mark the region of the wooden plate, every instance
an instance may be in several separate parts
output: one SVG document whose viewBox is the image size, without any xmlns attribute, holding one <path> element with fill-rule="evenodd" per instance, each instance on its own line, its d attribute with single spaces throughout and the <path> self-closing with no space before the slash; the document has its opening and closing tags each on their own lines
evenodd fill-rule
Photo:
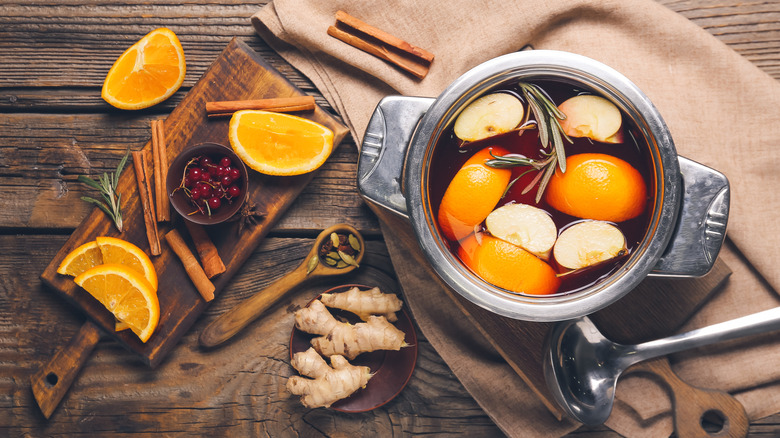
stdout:
<svg viewBox="0 0 780 438">
<path fill-rule="evenodd" d="M 403 307 L 397 314 L 398 320 L 393 324 L 406 334 L 405 341 L 408 345 L 397 351 L 376 351 L 362 354 L 349 362 L 354 365 L 361 366 L 368 366 L 374 375 L 369 381 L 365 388 L 360 389 L 347 398 L 332 404 L 331 409 L 342 412 L 353 413 L 365 412 L 382 406 L 396 397 L 403 389 L 410 379 L 416 364 L 418 350 L 416 333 L 412 321 Z M 294 327 L 292 331 L 290 342 L 290 359 L 295 353 L 307 350 L 311 345 L 310 340 L 318 336 L 303 332 Z M 338 319 L 347 321 L 351 323 L 362 322 L 354 314 L 336 309 L 329 308 L 332 314 Z M 373 287 L 357 284 L 348 284 L 332 288 L 323 293 L 334 293 L 343 292 L 353 287 L 357 287 L 363 290 Z M 310 302 L 320 298 L 321 294 Z"/>
</svg>

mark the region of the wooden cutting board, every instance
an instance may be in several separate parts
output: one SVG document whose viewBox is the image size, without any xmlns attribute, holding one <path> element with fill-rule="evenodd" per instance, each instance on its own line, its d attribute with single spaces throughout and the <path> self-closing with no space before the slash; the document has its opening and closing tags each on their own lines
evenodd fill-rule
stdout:
<svg viewBox="0 0 780 438">
<path fill-rule="evenodd" d="M 152 258 L 159 280 L 160 321 L 157 329 L 147 343 L 143 343 L 129 331 L 115 332 L 113 315 L 68 277 L 56 273 L 57 268 L 67 253 L 82 244 L 101 236 L 115 236 L 134 243 L 149 253 L 149 249 L 134 171 L 130 164 L 122 174 L 118 190 L 122 195 L 122 208 L 125 230 L 120 234 L 106 215 L 96 208 L 78 227 L 41 275 L 43 281 L 64 297 L 122 345 L 138 355 L 151 367 L 157 366 L 208 305 L 198 293 L 179 260 L 162 238 L 162 255 Z M 212 142 L 228 145 L 228 118 L 208 120 L 204 104 L 209 101 L 239 100 L 306 95 L 243 43 L 234 38 L 182 101 L 165 120 L 165 137 L 169 162 L 182 150 L 202 142 Z M 239 236 L 237 221 L 206 227 L 226 266 L 226 272 L 213 279 L 217 294 L 223 289 L 260 242 L 313 177 L 313 173 L 289 177 L 266 176 L 249 170 L 249 201 L 266 214 L 264 220 L 254 227 L 248 226 Z M 334 133 L 334 144 L 338 145 L 349 131 L 327 112 L 318 107 L 312 112 L 297 113 L 331 128 Z M 172 224 L 160 224 L 160 237 L 171 229 Z M 184 236 L 189 236 L 179 217 L 177 229 Z M 151 142 L 143 146 L 150 151 Z"/>
</svg>

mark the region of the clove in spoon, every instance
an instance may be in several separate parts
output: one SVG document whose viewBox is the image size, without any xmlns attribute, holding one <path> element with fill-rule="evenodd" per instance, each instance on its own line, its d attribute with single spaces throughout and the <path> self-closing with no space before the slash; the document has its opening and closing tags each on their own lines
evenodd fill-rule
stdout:
<svg viewBox="0 0 780 438">
<path fill-rule="evenodd" d="M 611 414 L 617 381 L 622 372 L 632 365 L 642 361 L 701 346 L 780 329 L 780 307 L 761 312 L 676 335 L 634 345 L 619 344 L 607 339 L 587 317 L 556 323 L 551 329 L 546 341 L 543 366 L 546 383 L 555 400 L 568 415 L 587 425 L 598 425 L 604 423 Z"/>
</svg>

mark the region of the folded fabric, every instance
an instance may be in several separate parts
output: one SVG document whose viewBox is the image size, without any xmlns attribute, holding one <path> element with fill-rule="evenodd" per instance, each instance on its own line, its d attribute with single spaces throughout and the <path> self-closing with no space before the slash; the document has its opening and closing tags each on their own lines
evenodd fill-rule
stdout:
<svg viewBox="0 0 780 438">
<path fill-rule="evenodd" d="M 778 235 L 762 231 L 780 207 L 780 191 L 776 191 L 780 154 L 774 151 L 776 135 L 771 128 L 780 122 L 780 84 L 693 23 L 650 0 L 615 0 L 483 1 L 451 0 L 447 2 L 403 0 L 393 2 L 274 0 L 251 18 L 256 30 L 283 57 L 308 77 L 343 117 L 358 145 L 375 106 L 383 96 L 394 94 L 436 97 L 457 76 L 487 59 L 518 50 L 528 44 L 538 49 L 565 50 L 594 58 L 622 72 L 648 95 L 665 119 L 680 154 L 725 173 L 731 182 L 732 198 L 727 245 L 721 254 L 734 272 L 727 287 L 715 297 L 688 323 L 688 329 L 723 321 L 779 305 L 776 289 L 780 282 Z M 444 287 L 425 265 L 414 249 L 388 238 L 388 248 L 405 291 L 415 303 L 415 318 L 426 336 L 483 408 L 508 435 L 558 436 L 578 427 L 573 422 L 558 422 L 496 356 L 479 342 L 466 342 L 480 337 L 471 327 L 449 327 L 455 318 L 440 319 L 441 315 L 459 310 L 440 290 Z M 752 420 L 780 411 L 780 391 L 777 367 L 771 366 L 780 356 L 780 345 L 769 335 L 673 355 L 670 362 L 683 380 L 695 385 L 731 391 L 745 406 Z M 326 35 L 339 9 L 436 54 L 428 75 L 421 81 L 376 58 Z M 669 398 L 653 381 L 635 374 L 622 378 L 617 393 L 619 400 L 607 425 L 629 436 L 668 436 L 672 429 Z M 387 230 L 404 228 L 379 213 Z M 423 311 L 433 299 L 440 308 L 436 315 Z M 425 296 L 414 296 L 414 290 L 426 290 Z M 452 337 L 453 329 L 464 335 Z"/>
</svg>

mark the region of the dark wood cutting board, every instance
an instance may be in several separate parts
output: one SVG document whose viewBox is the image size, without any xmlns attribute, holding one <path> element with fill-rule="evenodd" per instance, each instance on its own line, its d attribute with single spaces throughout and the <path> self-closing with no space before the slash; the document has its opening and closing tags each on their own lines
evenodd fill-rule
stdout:
<svg viewBox="0 0 780 438">
<path fill-rule="evenodd" d="M 122 174 L 118 190 L 122 195 L 122 207 L 125 229 L 120 235 L 107 215 L 96 208 L 78 227 L 41 275 L 42 280 L 65 298 L 124 346 L 137 354 L 151 367 L 158 365 L 207 306 L 188 277 L 181 262 L 161 237 L 162 255 L 152 258 L 159 280 L 158 294 L 160 305 L 159 327 L 145 344 L 129 331 L 114 332 L 114 316 L 68 277 L 56 273 L 57 268 L 65 256 L 73 249 L 100 236 L 114 236 L 130 241 L 149 253 L 149 249 L 134 172 L 130 164 Z M 169 162 L 182 150 L 202 142 L 212 142 L 228 145 L 228 118 L 208 120 L 205 110 L 206 101 L 241 100 L 306 95 L 243 43 L 234 38 L 182 101 L 165 120 L 165 137 Z M 249 169 L 249 201 L 267 214 L 259 225 L 246 227 L 239 236 L 237 221 L 208 227 L 208 231 L 226 266 L 226 272 L 213 279 L 217 294 L 223 289 L 260 242 L 313 177 L 313 173 L 289 177 L 264 176 Z M 297 113 L 331 128 L 334 133 L 334 145 L 338 145 L 349 131 L 327 112 L 318 107 L 312 112 Z M 179 217 L 174 223 L 183 236 L 189 236 Z M 160 224 L 160 237 L 171 229 L 172 224 Z M 151 150 L 151 142 L 143 147 Z"/>
</svg>

